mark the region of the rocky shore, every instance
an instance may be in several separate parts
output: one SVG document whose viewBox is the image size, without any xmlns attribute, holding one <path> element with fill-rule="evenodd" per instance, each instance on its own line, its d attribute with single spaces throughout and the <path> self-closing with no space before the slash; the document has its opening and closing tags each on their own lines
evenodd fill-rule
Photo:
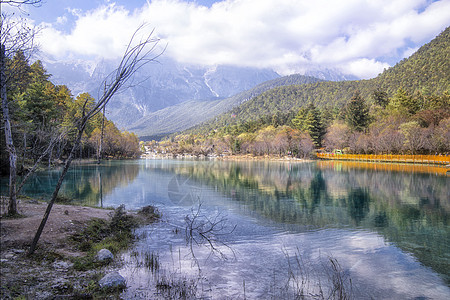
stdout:
<svg viewBox="0 0 450 300">
<path fill-rule="evenodd" d="M 119 258 L 109 259 L 106 264 L 99 260 L 88 265 L 90 252 L 82 250 L 79 244 L 73 241 L 72 237 L 81 235 L 86 239 L 90 239 L 82 233 L 88 228 L 93 220 L 101 224 L 108 224 L 114 216 L 114 210 L 78 206 L 55 204 L 43 232 L 36 251 L 31 257 L 26 254 L 46 208 L 46 203 L 28 199 L 21 199 L 18 204 L 19 211 L 22 216 L 21 218 L 10 219 L 3 217 L 6 200 L 3 196 L 1 205 L 0 234 L 1 241 L 0 248 L 0 270 L 1 274 L 0 299 L 89 299 L 98 298 L 99 293 L 102 299 L 117 299 L 119 289 L 106 289 L 101 287 L 99 283 L 105 275 L 111 274 L 120 267 L 121 262 Z M 127 214 L 137 216 L 137 212 L 127 212 Z"/>
</svg>

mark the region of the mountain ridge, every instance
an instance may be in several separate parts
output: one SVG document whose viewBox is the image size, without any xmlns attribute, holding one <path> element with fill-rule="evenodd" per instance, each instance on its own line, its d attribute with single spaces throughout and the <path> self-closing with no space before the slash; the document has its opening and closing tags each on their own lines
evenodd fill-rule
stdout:
<svg viewBox="0 0 450 300">
<path fill-rule="evenodd" d="M 384 91 L 390 98 L 400 87 L 412 94 L 418 89 L 424 89 L 430 93 L 440 93 L 450 90 L 450 27 L 448 27 L 431 41 L 421 47 L 413 54 L 382 73 L 375 78 L 366 80 L 332 82 L 330 81 L 307 84 L 299 86 L 281 86 L 265 92 L 240 105 L 233 108 L 228 112 L 220 115 L 190 130 L 194 132 L 215 130 L 218 128 L 255 120 L 262 117 L 280 113 L 285 114 L 293 110 L 297 111 L 306 104 L 312 103 L 317 107 L 328 106 L 333 109 L 340 109 L 349 101 L 355 91 L 359 91 L 364 98 L 370 99 L 375 91 Z"/>
<path fill-rule="evenodd" d="M 297 84 L 297 85 L 324 81 L 314 77 L 294 74 L 267 81 L 260 84 L 251 89 L 242 92 L 226 99 L 211 101 L 189 101 L 181 103 L 177 105 L 168 107 L 150 114 L 142 118 L 130 126 L 129 130 L 134 132 L 143 139 L 148 140 L 155 136 L 160 136 L 165 134 L 169 134 L 186 129 L 205 121 L 227 111 L 270 89 L 277 86 Z"/>
<path fill-rule="evenodd" d="M 208 67 L 180 64 L 168 58 L 160 58 L 157 62 L 146 65 L 135 74 L 130 87 L 120 94 L 114 96 L 107 107 L 107 116 L 121 127 L 127 129 L 131 123 L 151 112 L 157 111 L 161 109 L 187 101 L 196 100 L 216 100 L 226 98 L 245 90 L 249 89 L 262 82 L 281 77 L 273 70 L 244 67 L 217 66 Z M 102 60 L 93 65 L 87 63 L 83 64 L 77 61 L 72 63 L 55 62 L 48 59 L 43 61 L 44 65 L 49 73 L 53 75 L 53 79 L 56 84 L 66 84 L 74 95 L 85 92 L 90 93 L 94 98 L 98 98 L 101 82 L 116 66 L 119 62 Z"/>
<path fill-rule="evenodd" d="M 106 115 L 122 129 L 130 130 L 143 123 L 158 111 L 172 106 L 178 110 L 178 104 L 188 101 L 204 102 L 222 100 L 253 88 L 259 84 L 282 76 L 271 70 L 246 67 L 238 67 L 222 65 L 208 66 L 200 66 L 178 63 L 171 59 L 162 57 L 157 62 L 150 64 L 136 74 L 133 85 L 122 93 L 116 96 L 111 100 L 106 109 Z M 118 62 L 103 60 L 96 62 L 83 61 L 63 62 L 57 62 L 48 57 L 43 57 L 42 61 L 47 70 L 52 76 L 52 80 L 57 84 L 67 85 L 74 95 L 85 92 L 90 93 L 94 98 L 98 98 L 102 80 L 114 69 Z M 315 68 L 310 70 L 305 70 L 305 74 L 327 80 L 345 80 L 350 78 L 334 70 Z M 155 128 L 155 124 L 149 124 L 148 128 Z M 176 130 L 182 130 L 186 127 L 180 126 Z M 175 122 L 168 118 L 167 122 Z M 193 126 L 194 122 L 186 125 Z M 157 113 L 161 115 L 165 111 Z"/>
</svg>

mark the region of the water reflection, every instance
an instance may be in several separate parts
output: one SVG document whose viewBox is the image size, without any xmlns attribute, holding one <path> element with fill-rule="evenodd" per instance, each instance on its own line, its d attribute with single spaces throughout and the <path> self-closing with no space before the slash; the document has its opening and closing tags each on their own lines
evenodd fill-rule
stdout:
<svg viewBox="0 0 450 300">
<path fill-rule="evenodd" d="M 230 200 L 246 207 L 246 212 L 283 224 L 296 224 L 296 230 L 308 230 L 312 228 L 328 228 L 332 227 L 368 229 L 383 235 L 388 242 L 394 243 L 402 249 L 411 253 L 423 264 L 432 268 L 443 276 L 450 283 L 450 266 L 449 262 L 450 234 L 448 220 L 450 208 L 449 177 L 418 172 L 402 172 L 395 169 L 390 171 L 365 168 L 348 167 L 346 162 L 310 164 L 298 164 L 271 162 L 225 162 L 221 163 L 187 164 L 182 168 L 174 168 L 173 172 L 214 187 Z M 285 228 L 292 229 L 292 225 Z"/>
<path fill-rule="evenodd" d="M 96 206 L 102 206 L 102 201 L 104 196 L 110 194 L 115 189 L 125 187 L 136 178 L 139 172 L 139 165 L 135 163 L 131 163 L 112 161 L 106 161 L 99 165 L 95 164 L 83 165 L 75 165 L 69 170 L 64 180 L 60 191 L 59 196 L 87 205 Z M 28 180 L 27 184 L 22 188 L 22 193 L 29 196 L 46 200 L 50 198 L 59 178 L 60 173 L 60 169 L 54 169 L 54 170 L 38 172 Z M 2 186 L 7 186 L 7 178 L 2 178 L 0 182 Z"/>
<path fill-rule="evenodd" d="M 228 212 L 233 223 L 239 225 L 232 237 L 233 247 L 240 252 L 241 264 L 234 265 L 232 270 L 222 270 L 231 279 L 241 268 L 253 264 L 252 257 L 260 257 L 268 253 L 262 264 L 275 267 L 280 262 L 273 259 L 283 246 L 295 248 L 300 244 L 306 258 L 314 259 L 315 251 L 326 249 L 346 265 L 351 272 L 367 280 L 366 284 L 371 284 L 370 280 L 379 281 L 379 286 L 387 285 L 379 275 L 390 268 L 390 275 L 400 282 L 408 276 L 412 276 L 404 288 L 407 296 L 407 290 L 425 280 L 426 269 L 416 265 L 417 261 L 439 274 L 448 285 L 450 281 L 450 231 L 448 221 L 450 209 L 450 179 L 433 168 L 429 169 L 406 166 L 406 173 L 400 165 L 341 162 L 294 162 L 242 161 L 238 162 L 202 161 L 142 160 L 143 161 L 106 162 L 101 165 L 76 166 L 70 172 L 63 186 L 62 194 L 91 205 L 118 206 L 124 202 L 129 209 L 151 204 L 159 206 L 167 218 L 172 222 L 183 219 L 196 199 L 201 199 L 205 208 L 212 211 L 223 210 Z M 37 174 L 23 190 L 27 195 L 44 197 L 49 194 L 56 183 L 59 172 L 52 171 Z M 163 242 L 159 244 L 152 240 L 152 246 L 161 249 L 174 242 L 169 229 L 158 236 Z M 430 281 L 448 296 L 448 288 L 440 286 L 434 278 Z M 256 268 L 247 274 L 255 275 Z M 256 244 L 259 249 L 252 249 Z"/>
</svg>

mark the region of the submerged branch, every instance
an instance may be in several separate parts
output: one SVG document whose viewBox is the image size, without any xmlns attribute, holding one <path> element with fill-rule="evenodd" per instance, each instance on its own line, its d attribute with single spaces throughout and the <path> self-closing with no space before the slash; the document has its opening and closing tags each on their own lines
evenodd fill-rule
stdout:
<svg viewBox="0 0 450 300">
<path fill-rule="evenodd" d="M 201 212 L 201 203 L 199 203 L 196 208 L 191 208 L 191 214 L 185 216 L 185 238 L 191 254 L 198 267 L 198 261 L 194 249 L 194 245 L 203 245 L 209 248 L 210 252 L 208 258 L 212 255 L 218 256 L 222 259 L 227 260 L 228 257 L 222 248 L 224 247 L 232 252 L 235 258 L 235 254 L 232 248 L 224 241 L 219 237 L 233 233 L 236 227 L 236 224 L 231 230 L 227 230 L 227 225 L 228 221 L 226 217 L 219 213 L 211 218 Z"/>
</svg>

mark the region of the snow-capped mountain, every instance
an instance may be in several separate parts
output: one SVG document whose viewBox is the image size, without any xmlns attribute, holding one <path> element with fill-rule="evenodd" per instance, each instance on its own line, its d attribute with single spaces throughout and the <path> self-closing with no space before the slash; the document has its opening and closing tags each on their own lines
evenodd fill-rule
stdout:
<svg viewBox="0 0 450 300">
<path fill-rule="evenodd" d="M 121 127 L 124 128 L 149 113 L 190 100 L 214 100 L 226 98 L 253 87 L 265 81 L 280 77 L 276 72 L 266 69 L 262 69 L 240 67 L 222 66 L 207 67 L 183 65 L 169 59 L 160 59 L 159 61 L 148 64 L 137 72 L 125 91 L 115 96 L 107 106 L 108 117 Z M 60 63 L 49 61 L 43 61 L 44 65 L 52 76 L 53 82 L 57 84 L 66 84 L 71 90 L 74 95 L 84 92 L 88 92 L 97 99 L 101 91 L 101 84 L 105 77 L 114 69 L 118 62 L 112 61 L 101 61 L 95 64 L 95 68 L 91 64 L 75 62 Z"/>
<path fill-rule="evenodd" d="M 214 66 L 197 66 L 178 63 L 168 58 L 161 58 L 139 70 L 128 84 L 128 88 L 114 96 L 108 104 L 106 109 L 108 118 L 115 122 L 122 129 L 130 129 L 141 119 L 160 110 L 169 109 L 187 101 L 213 101 L 230 97 L 244 91 L 249 90 L 262 83 L 273 79 L 280 78 L 279 74 L 271 70 L 246 67 L 224 66 L 220 65 Z M 97 62 L 87 61 L 55 62 L 49 59 L 42 59 L 43 63 L 47 70 L 52 76 L 52 81 L 56 84 L 63 84 L 69 87 L 75 96 L 86 91 L 97 99 L 101 94 L 102 81 L 115 69 L 119 62 L 102 60 Z M 305 71 L 305 75 L 316 77 L 325 80 L 346 80 L 350 79 L 332 70 L 315 68 Z M 168 119 L 163 122 L 171 122 L 174 120 Z M 195 119 L 195 115 L 190 117 Z"/>
</svg>

